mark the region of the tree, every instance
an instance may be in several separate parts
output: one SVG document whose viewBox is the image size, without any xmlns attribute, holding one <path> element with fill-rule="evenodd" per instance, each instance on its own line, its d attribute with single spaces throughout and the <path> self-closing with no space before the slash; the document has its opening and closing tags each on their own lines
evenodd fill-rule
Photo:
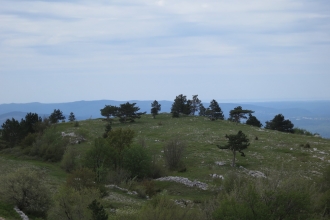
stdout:
<svg viewBox="0 0 330 220">
<path fill-rule="evenodd" d="M 51 202 L 50 195 L 50 191 L 45 185 L 44 176 L 41 172 L 23 167 L 18 169 L 14 172 L 8 174 L 1 179 L 1 185 L 0 189 L 1 195 L 0 197 L 6 200 L 7 202 L 15 204 L 20 210 L 31 213 L 45 214 L 50 206 Z"/>
<path fill-rule="evenodd" d="M 126 129 L 118 128 L 120 129 L 115 129 L 108 132 L 108 136 L 107 139 L 106 139 L 109 145 L 113 150 L 113 160 L 115 168 L 121 168 L 122 166 L 123 155 L 122 152 L 123 152 L 125 148 L 129 148 L 131 145 L 133 141 L 134 135 L 134 131 L 130 129 Z"/>
<path fill-rule="evenodd" d="M 92 212 L 92 220 L 108 220 L 108 214 L 106 214 L 105 210 L 101 204 L 94 199 L 91 204 L 88 205 L 88 210 L 89 208 Z"/>
<path fill-rule="evenodd" d="M 261 122 L 254 116 L 250 113 L 249 116 L 248 120 L 246 122 L 247 125 L 251 125 L 254 126 L 259 127 L 259 128 L 263 126 Z"/>
<path fill-rule="evenodd" d="M 70 122 L 74 122 L 76 120 L 75 116 L 73 112 L 71 112 L 69 116 L 69 120 Z"/>
<path fill-rule="evenodd" d="M 224 118 L 223 112 L 222 111 L 217 101 L 213 99 L 210 103 L 209 107 L 206 111 L 206 115 L 211 119 L 209 120 L 216 120 L 218 119 L 223 120 Z"/>
<path fill-rule="evenodd" d="M 58 123 L 58 121 L 63 120 L 65 120 L 66 117 L 62 114 L 64 113 L 58 109 L 56 110 L 55 108 L 53 112 L 49 117 L 50 122 L 54 124 Z"/>
<path fill-rule="evenodd" d="M 164 157 L 166 165 L 170 170 L 178 169 L 182 164 L 182 160 L 184 155 L 184 153 L 186 146 L 185 142 L 177 138 L 174 138 L 170 140 L 164 145 Z"/>
<path fill-rule="evenodd" d="M 285 120 L 283 115 L 282 114 L 278 114 L 270 121 L 266 121 L 266 125 L 265 127 L 266 129 L 275 130 L 283 132 L 286 132 L 293 133 L 294 130 L 293 129 L 294 126 L 290 120 Z"/>
<path fill-rule="evenodd" d="M 11 120 L 7 119 L 2 125 L 2 137 L 5 141 L 9 142 L 10 146 L 14 146 L 18 143 L 19 143 L 22 138 L 22 133 L 20 124 L 16 119 L 12 118 Z"/>
<path fill-rule="evenodd" d="M 52 220 L 59 220 L 57 219 L 66 220 L 73 220 L 77 219 L 84 220 L 91 220 L 93 215 L 91 210 L 87 208 L 92 201 L 99 198 L 100 194 L 99 189 L 91 188 L 83 188 L 80 190 L 76 190 L 71 187 L 65 186 L 61 186 L 55 196 L 54 203 L 51 209 L 48 214 L 47 219 Z"/>
<path fill-rule="evenodd" d="M 22 131 L 22 133 L 23 137 L 27 135 L 29 133 L 35 133 L 36 131 L 34 127 L 38 122 L 42 122 L 42 118 L 37 115 L 39 114 L 35 113 L 31 113 L 31 112 L 26 114 L 25 119 L 22 119 L 20 123 Z"/>
<path fill-rule="evenodd" d="M 232 151 L 233 153 L 233 159 L 232 164 L 233 168 L 235 166 L 236 152 L 237 150 L 240 154 L 241 152 L 241 156 L 245 156 L 245 154 L 241 151 L 245 149 L 250 145 L 249 140 L 245 134 L 241 131 L 240 131 L 236 134 L 227 135 L 225 136 L 228 140 L 228 144 L 226 146 L 222 146 L 218 145 L 216 146 L 220 149 L 228 149 Z"/>
<path fill-rule="evenodd" d="M 195 115 L 195 112 L 198 111 L 201 104 L 201 100 L 198 99 L 198 95 L 193 95 L 191 102 L 191 114 L 194 115 Z"/>
<path fill-rule="evenodd" d="M 199 116 L 206 116 L 206 108 L 202 105 L 204 104 L 200 103 L 199 108 Z"/>
<path fill-rule="evenodd" d="M 123 168 L 127 170 L 131 173 L 131 177 L 137 177 L 141 179 L 148 176 L 150 174 L 151 162 L 151 157 L 148 152 L 147 148 L 144 147 L 140 145 L 136 145 L 138 146 L 133 146 L 129 148 L 125 148 L 123 151 Z"/>
<path fill-rule="evenodd" d="M 101 115 L 107 118 L 107 120 L 109 120 L 111 116 L 112 117 L 116 117 L 116 116 L 118 112 L 118 107 L 116 106 L 108 105 L 104 105 L 106 106 L 102 109 L 100 109 L 101 113 Z"/>
<path fill-rule="evenodd" d="M 127 102 L 124 104 L 120 104 L 120 106 L 118 109 L 116 116 L 119 117 L 119 121 L 125 123 L 128 121 L 131 122 L 135 122 L 133 121 L 137 118 L 139 119 L 141 116 L 142 115 L 146 113 L 147 112 L 140 113 L 142 112 L 137 112 L 141 109 L 140 108 L 135 106 L 137 104 L 135 103 L 131 103 Z"/>
<path fill-rule="evenodd" d="M 250 110 L 243 110 L 241 106 L 237 106 L 239 107 L 235 107 L 233 110 L 229 111 L 231 112 L 229 113 L 230 117 L 228 120 L 238 123 L 240 123 L 241 118 L 242 119 L 246 119 L 248 118 L 244 115 L 254 113 L 254 111 Z"/>
<path fill-rule="evenodd" d="M 112 165 L 114 157 L 114 152 L 113 148 L 111 148 L 105 140 L 101 138 L 97 138 L 94 142 L 94 146 L 89 149 L 86 153 L 84 160 L 84 162 L 85 166 L 89 168 L 95 172 L 96 174 L 96 178 L 97 182 L 101 182 L 104 178 L 106 172 Z"/>
<path fill-rule="evenodd" d="M 192 113 L 191 110 L 192 106 L 192 102 L 191 100 L 187 100 L 186 96 L 185 96 L 181 94 L 177 96 L 176 97 L 173 104 L 172 105 L 171 109 L 172 117 L 179 117 L 181 113 L 182 114 L 188 115 Z"/>
<path fill-rule="evenodd" d="M 159 103 L 155 100 L 151 105 L 152 109 L 151 107 L 151 113 L 153 116 L 154 119 L 157 114 L 158 116 L 158 113 L 161 109 L 161 104 L 157 104 Z"/>
</svg>

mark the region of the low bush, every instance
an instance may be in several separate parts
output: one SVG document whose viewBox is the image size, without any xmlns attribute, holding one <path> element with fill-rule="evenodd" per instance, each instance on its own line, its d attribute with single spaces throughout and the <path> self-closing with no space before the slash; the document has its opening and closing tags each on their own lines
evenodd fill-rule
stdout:
<svg viewBox="0 0 330 220">
<path fill-rule="evenodd" d="M 190 220 L 194 219 L 195 220 L 202 219 L 202 215 L 200 214 L 202 213 L 197 210 L 188 208 L 183 208 L 178 205 L 165 194 L 161 194 L 156 196 L 145 205 L 140 211 L 136 219 L 143 220 L 172 220 L 176 219 L 185 220 Z"/>
<path fill-rule="evenodd" d="M 169 140 L 164 146 L 164 155 L 166 166 L 171 170 L 175 170 L 183 166 L 182 162 L 183 164 L 182 158 L 183 160 L 184 153 L 186 146 L 186 144 L 181 140 L 177 138 L 176 138 Z"/>
<path fill-rule="evenodd" d="M 51 202 L 50 190 L 46 187 L 44 179 L 44 174 L 35 170 L 30 169 L 26 168 L 19 168 L 14 172 L 8 174 L 1 179 L 0 188 L 0 197 L 9 203 L 15 205 L 21 210 L 27 213 L 31 213 L 37 216 L 45 216 L 48 209 L 50 208 Z"/>
<path fill-rule="evenodd" d="M 138 178 L 142 178 L 146 177 L 150 175 L 151 161 L 151 157 L 148 151 L 145 147 L 138 145 L 139 146 L 135 146 L 128 148 L 124 149 L 123 153 L 123 168 L 131 172 L 131 177 L 137 176 Z"/>
</svg>

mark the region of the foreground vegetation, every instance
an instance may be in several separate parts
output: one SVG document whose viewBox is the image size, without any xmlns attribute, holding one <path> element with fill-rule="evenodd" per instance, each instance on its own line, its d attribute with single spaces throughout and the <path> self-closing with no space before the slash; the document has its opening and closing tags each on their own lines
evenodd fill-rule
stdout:
<svg viewBox="0 0 330 220">
<path fill-rule="evenodd" d="M 2 186 L 8 186 L 10 178 L 15 178 L 15 174 L 28 170 L 32 172 L 30 176 L 38 175 L 43 178 L 35 178 L 45 186 L 44 195 L 50 195 L 43 203 L 48 205 L 36 210 L 27 206 L 21 206 L 32 218 L 57 219 L 102 219 L 95 214 L 96 210 L 104 210 L 109 219 L 314 219 L 330 218 L 330 172 L 328 167 L 330 148 L 330 141 L 310 135 L 286 133 L 247 125 L 225 120 L 211 120 L 207 117 L 199 116 L 183 116 L 174 119 L 170 113 L 156 115 L 141 115 L 138 121 L 131 123 L 121 123 L 116 120 L 112 121 L 109 134 L 104 136 L 109 120 L 99 119 L 55 124 L 48 127 L 29 144 L 19 144 L 8 148 L 5 142 L 1 142 L 0 163 L 0 179 Z M 225 146 L 228 142 L 225 136 L 237 134 L 241 130 L 249 140 L 249 145 L 244 151 L 245 157 L 237 156 L 235 166 L 231 166 L 234 153 L 227 149 L 219 149 L 216 145 Z M 8 192 L 3 191 L 0 201 L 0 216 L 6 219 L 18 219 L 17 214 L 9 208 L 19 204 L 9 198 Z M 155 180 L 164 176 L 178 176 L 208 184 L 206 188 L 190 187 L 181 183 Z M 94 156 L 92 149 L 98 147 L 102 150 L 102 146 L 106 149 L 114 150 L 97 165 L 92 163 Z M 120 141 L 113 137 L 120 137 L 121 132 L 129 132 L 123 136 L 132 138 L 124 145 L 117 145 Z M 178 154 L 182 155 L 176 164 L 168 160 Z M 169 149 L 174 146 L 173 153 L 168 156 Z M 111 132 L 117 132 L 115 136 L 111 136 Z M 118 147 L 106 148 L 110 145 Z M 106 152 L 98 155 L 106 156 Z"/>
</svg>

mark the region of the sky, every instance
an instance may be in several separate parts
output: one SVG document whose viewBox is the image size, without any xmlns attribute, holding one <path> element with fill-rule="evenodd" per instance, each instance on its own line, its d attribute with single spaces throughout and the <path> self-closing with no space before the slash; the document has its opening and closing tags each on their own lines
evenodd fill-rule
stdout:
<svg viewBox="0 0 330 220">
<path fill-rule="evenodd" d="M 177 95 L 184 94 L 189 98 L 196 94 L 203 102 L 215 99 L 219 102 L 330 100 L 330 0 L 158 0 L 97 0 L 93 1 L 77 0 L 0 0 L 0 103 L 27 103 L 31 102 L 54 103 L 88 100 L 174 100 Z"/>
</svg>

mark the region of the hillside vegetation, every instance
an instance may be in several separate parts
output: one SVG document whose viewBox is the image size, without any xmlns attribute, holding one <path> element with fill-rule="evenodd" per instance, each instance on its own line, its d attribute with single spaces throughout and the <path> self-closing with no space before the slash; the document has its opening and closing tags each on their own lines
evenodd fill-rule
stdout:
<svg viewBox="0 0 330 220">
<path fill-rule="evenodd" d="M 178 182 L 153 180 L 150 176 L 143 178 L 137 178 L 130 176 L 121 177 L 117 172 L 108 172 L 102 183 L 105 187 L 100 188 L 103 193 L 102 198 L 98 198 L 110 219 L 241 219 L 243 215 L 245 219 L 320 219 L 329 217 L 330 198 L 329 187 L 329 177 L 326 173 L 330 159 L 330 140 L 318 137 L 279 132 L 224 120 L 218 120 L 212 121 L 205 117 L 197 116 L 183 116 L 179 118 L 173 118 L 171 114 L 158 114 L 154 120 L 152 115 L 147 114 L 132 123 L 121 123 L 115 119 L 111 124 L 112 130 L 129 128 L 134 131 L 134 136 L 132 146 L 143 146 L 148 152 L 152 160 L 152 167 L 156 169 L 157 178 L 168 176 L 179 176 L 195 182 L 195 186 L 191 187 Z M 5 148 L 0 151 L 0 179 L 22 167 L 34 169 L 42 172 L 47 186 L 52 197 L 53 204 L 57 204 L 56 199 L 73 171 L 66 172 L 62 162 L 50 162 L 37 156 L 25 153 L 26 149 L 17 146 L 12 148 Z M 45 134 L 50 133 L 56 137 L 53 141 L 64 138 L 62 134 L 71 134 L 64 152 L 74 149 L 75 170 L 83 166 L 86 153 L 94 144 L 95 138 L 102 138 L 108 121 L 101 119 L 79 121 L 79 126 L 75 126 L 72 122 L 59 123 L 48 128 Z M 226 135 L 236 134 L 241 131 L 250 139 L 250 145 L 244 151 L 245 157 L 236 156 L 236 166 L 232 167 L 233 152 L 225 149 L 219 149 L 216 145 L 223 145 L 227 143 Z M 164 147 L 169 141 L 175 139 L 184 144 L 183 160 L 177 169 L 167 169 L 164 157 Z M 7 212 L 9 204 L 0 198 L 0 217 L 7 219 L 17 219 L 16 213 Z M 44 215 L 34 214 L 40 218 L 54 219 L 58 210 L 53 210 Z M 76 143 L 72 142 L 73 136 L 82 138 Z M 198 182 L 207 184 L 203 189 Z"/>
</svg>

